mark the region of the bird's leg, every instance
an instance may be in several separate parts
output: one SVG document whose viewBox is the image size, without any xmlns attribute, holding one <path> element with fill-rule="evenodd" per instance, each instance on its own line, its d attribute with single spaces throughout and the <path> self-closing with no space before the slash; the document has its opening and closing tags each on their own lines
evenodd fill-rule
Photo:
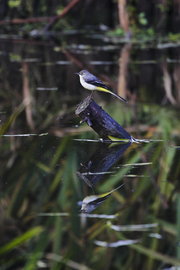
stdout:
<svg viewBox="0 0 180 270">
<path fill-rule="evenodd" d="M 93 96 L 93 91 L 91 91 L 90 97 L 92 100 Z"/>
</svg>

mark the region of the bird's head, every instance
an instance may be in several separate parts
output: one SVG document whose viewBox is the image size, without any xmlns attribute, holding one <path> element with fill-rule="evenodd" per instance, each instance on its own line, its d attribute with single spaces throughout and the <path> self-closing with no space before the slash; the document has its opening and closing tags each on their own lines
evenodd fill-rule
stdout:
<svg viewBox="0 0 180 270">
<path fill-rule="evenodd" d="M 86 70 L 81 70 L 80 72 L 76 73 L 74 74 L 76 74 L 83 77 L 84 76 L 88 75 L 90 73 Z"/>
</svg>

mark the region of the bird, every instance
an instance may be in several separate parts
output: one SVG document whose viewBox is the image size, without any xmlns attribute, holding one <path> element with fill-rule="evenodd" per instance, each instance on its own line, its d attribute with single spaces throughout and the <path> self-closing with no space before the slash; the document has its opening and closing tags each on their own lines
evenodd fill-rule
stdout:
<svg viewBox="0 0 180 270">
<path fill-rule="evenodd" d="M 79 75 L 81 85 L 86 89 L 88 90 L 95 91 L 100 91 L 108 93 L 114 96 L 120 100 L 127 103 L 126 99 L 125 99 L 111 91 L 111 88 L 106 85 L 98 78 L 94 75 L 89 72 L 90 71 L 85 70 L 81 70 L 81 71 L 75 74 Z"/>
</svg>

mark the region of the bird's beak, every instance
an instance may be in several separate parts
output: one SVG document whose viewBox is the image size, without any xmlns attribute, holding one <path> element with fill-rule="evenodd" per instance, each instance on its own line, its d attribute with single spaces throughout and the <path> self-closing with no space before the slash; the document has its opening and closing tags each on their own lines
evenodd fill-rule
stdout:
<svg viewBox="0 0 180 270">
<path fill-rule="evenodd" d="M 79 75 L 79 73 L 77 72 L 74 74 Z"/>
</svg>

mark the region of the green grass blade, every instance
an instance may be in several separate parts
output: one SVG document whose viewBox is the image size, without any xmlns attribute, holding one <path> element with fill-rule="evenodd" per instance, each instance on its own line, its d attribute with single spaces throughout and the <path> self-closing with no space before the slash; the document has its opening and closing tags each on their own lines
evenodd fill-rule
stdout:
<svg viewBox="0 0 180 270">
<path fill-rule="evenodd" d="M 36 236 L 40 234 L 43 230 L 44 229 L 40 226 L 36 226 L 38 227 L 34 227 L 34 228 L 29 230 L 23 234 L 15 238 L 10 242 L 1 247 L 0 248 L 0 255 L 10 251 L 14 248 L 15 248 L 20 245 L 26 242 Z"/>
</svg>

